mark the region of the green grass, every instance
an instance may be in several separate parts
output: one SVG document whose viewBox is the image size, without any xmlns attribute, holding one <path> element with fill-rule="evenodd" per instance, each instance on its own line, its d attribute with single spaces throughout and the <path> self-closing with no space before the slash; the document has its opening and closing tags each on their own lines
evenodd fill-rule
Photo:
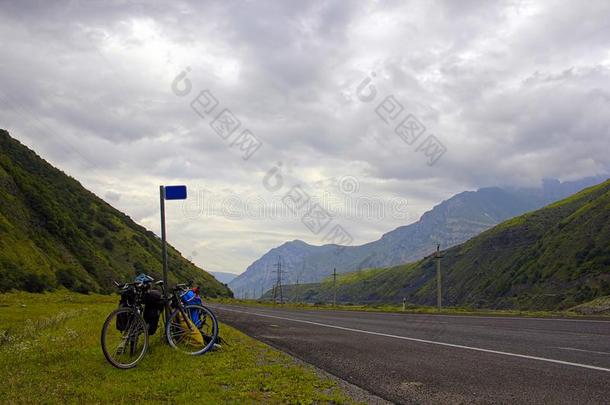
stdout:
<svg viewBox="0 0 610 405">
<path fill-rule="evenodd" d="M 588 315 L 610 315 L 610 296 L 604 296 L 591 301 L 580 305 L 573 308 L 573 310 L 581 314 Z"/>
<path fill-rule="evenodd" d="M 462 244 L 444 250 L 441 265 L 443 288 L 443 304 L 461 313 L 466 312 L 486 313 L 488 309 L 501 310 L 509 314 L 543 314 L 547 313 L 565 315 L 565 311 L 598 298 L 610 295 L 610 180 L 556 203 L 505 222 L 484 232 Z M 369 269 L 340 274 L 335 281 L 337 302 L 371 305 L 386 304 L 395 308 L 402 303 L 403 298 L 414 305 L 431 306 L 436 302 L 436 263 L 432 257 L 412 263 L 387 268 Z M 284 297 L 297 297 L 307 303 L 331 303 L 335 292 L 332 278 L 324 278 L 322 282 L 283 286 Z M 263 298 L 270 299 L 272 292 L 268 290 Z"/>
<path fill-rule="evenodd" d="M 310 303 L 299 303 L 289 302 L 282 304 L 274 304 L 269 301 L 220 298 L 212 300 L 216 302 L 229 304 L 255 306 L 312 310 L 344 310 L 355 311 L 378 312 L 421 314 L 459 315 L 468 316 L 510 316 L 552 318 L 577 318 L 585 315 L 589 318 L 594 317 L 598 317 L 596 313 L 591 311 L 587 313 L 572 310 L 564 311 L 534 311 L 512 310 L 481 309 L 462 307 L 444 307 L 440 313 L 436 307 L 407 304 L 403 311 L 402 305 L 380 304 L 338 304 L 334 307 L 332 304 Z M 608 318 L 606 313 L 601 313 L 599 318 L 606 319 Z M 610 302 L 607 297 L 605 303 Z"/>
<path fill-rule="evenodd" d="M 292 358 L 225 325 L 221 325 L 221 336 L 229 342 L 223 349 L 195 357 L 180 354 L 163 344 L 159 330 L 151 339 L 151 345 L 145 358 L 135 369 L 119 371 L 108 364 L 101 353 L 99 337 L 103 320 L 117 304 L 117 296 L 82 295 L 65 291 L 37 294 L 24 292 L 0 294 L 0 398 L 2 403 L 204 403 L 291 403 L 300 404 L 323 403 L 349 403 L 353 402 L 332 381 L 319 376 L 311 367 L 297 363 Z"/>
<path fill-rule="evenodd" d="M 9 135 L 6 131 L 0 129 L 0 293 L 13 289 L 40 292 L 62 287 L 82 293 L 110 293 L 115 291 L 112 280 L 127 282 L 136 275 L 144 272 L 158 279 L 162 276 L 161 241 L 154 233 L 135 223 L 130 217 L 114 208 L 86 189 L 74 179 L 54 167 Z M 232 296 L 231 290 L 185 258 L 173 246 L 168 246 L 169 279 L 171 283 L 193 280 L 206 296 Z M 156 187 L 150 190 L 154 197 Z"/>
</svg>

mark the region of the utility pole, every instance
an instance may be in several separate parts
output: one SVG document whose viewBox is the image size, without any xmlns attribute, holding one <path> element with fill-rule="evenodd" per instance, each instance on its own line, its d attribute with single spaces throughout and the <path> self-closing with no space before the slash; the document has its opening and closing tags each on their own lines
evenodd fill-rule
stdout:
<svg viewBox="0 0 610 405">
<path fill-rule="evenodd" d="M 298 275 L 296 279 L 295 294 L 295 301 L 298 305 L 299 301 L 299 280 Z"/>
<path fill-rule="evenodd" d="M 442 308 L 442 290 L 441 267 L 441 259 L 444 255 L 440 254 L 440 244 L 437 244 L 437 248 L 435 256 L 436 262 L 437 287 L 437 310 L 440 312 Z"/>
<path fill-rule="evenodd" d="M 334 268 L 333 273 L 333 306 L 336 306 L 336 268 Z"/>
<path fill-rule="evenodd" d="M 302 263 L 302 267 L 300 272 L 298 276 L 297 274 L 297 284 L 296 289 L 297 287 L 296 295 L 297 303 L 300 303 L 300 292 L 299 277 L 300 279 L 301 277 L 306 285 L 305 272 L 305 268 L 306 264 L 305 259 Z"/>
</svg>

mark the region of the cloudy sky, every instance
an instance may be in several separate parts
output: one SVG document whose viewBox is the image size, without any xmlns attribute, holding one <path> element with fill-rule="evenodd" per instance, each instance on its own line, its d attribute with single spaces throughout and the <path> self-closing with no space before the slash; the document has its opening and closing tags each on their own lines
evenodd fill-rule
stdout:
<svg viewBox="0 0 610 405">
<path fill-rule="evenodd" d="M 575 179 L 610 171 L 610 1 L 520 1 L 501 2 L 475 1 L 316 1 L 120 2 L 49 2 L 17 1 L 0 3 L 0 126 L 142 225 L 158 233 L 158 185 L 188 184 L 190 196 L 188 204 L 168 203 L 169 241 L 207 270 L 238 272 L 271 248 L 287 240 L 299 239 L 322 245 L 328 230 L 339 224 L 357 245 L 376 239 L 384 232 L 414 221 L 434 205 L 460 191 L 493 185 L 538 185 L 543 178 Z M 304 225 L 302 207 L 295 207 L 295 192 L 324 208 L 330 223 L 322 232 Z"/>
</svg>

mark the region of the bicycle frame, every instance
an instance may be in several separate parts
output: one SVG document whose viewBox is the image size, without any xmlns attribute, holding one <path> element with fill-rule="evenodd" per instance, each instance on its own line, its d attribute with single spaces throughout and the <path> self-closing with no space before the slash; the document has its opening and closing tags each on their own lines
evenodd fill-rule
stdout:
<svg viewBox="0 0 610 405">
<path fill-rule="evenodd" d="M 183 294 L 189 292 L 190 284 L 178 284 L 172 288 L 169 294 L 162 282 L 153 283 L 150 281 L 121 284 L 113 282 L 119 289 L 121 296 L 121 306 L 108 315 L 102 329 L 101 339 L 103 353 L 107 360 L 115 367 L 125 369 L 134 367 L 145 355 L 149 344 L 149 333 L 150 327 L 143 315 L 147 313 L 146 305 L 158 303 L 156 309 L 161 310 L 158 304 L 162 305 L 163 318 L 161 323 L 164 333 L 163 338 L 167 344 L 174 348 L 192 355 L 202 354 L 211 349 L 218 336 L 218 323 L 215 316 L 209 309 L 203 307 L 204 315 L 195 309 L 201 304 L 192 305 L 193 311 L 183 300 Z M 188 336 L 188 329 L 192 332 L 201 331 L 200 342 L 202 346 L 195 350 L 177 346 L 182 343 L 182 337 L 175 341 L 174 336 Z M 112 343 L 108 346 L 108 342 L 112 342 L 112 337 L 107 341 L 107 331 L 114 327 L 121 332 L 118 343 Z M 136 355 L 140 349 L 142 353 L 135 359 L 127 363 L 114 357 L 118 354 L 129 353 L 132 357 Z M 119 325 L 119 317 L 121 313 L 130 314 L 128 323 L 125 329 Z M 162 290 L 162 297 L 160 302 L 157 294 L 148 294 L 158 285 Z M 144 334 L 143 347 L 138 344 L 140 333 Z M 210 320 L 207 324 L 208 315 Z M 201 330 L 206 327 L 206 331 Z"/>
<path fill-rule="evenodd" d="M 180 311 L 181 316 L 185 319 L 187 319 L 186 311 L 185 313 L 184 309 L 184 305 L 180 297 L 176 291 L 181 287 L 175 287 L 171 294 L 172 295 L 168 295 L 164 284 L 161 283 L 163 295 L 163 303 L 164 307 L 162 323 L 164 332 L 167 327 L 167 321 L 172 311 L 172 305 Z M 188 329 L 192 330 L 190 323 L 191 322 L 187 322 Z M 165 332 L 163 335 L 166 341 L 167 339 Z"/>
</svg>

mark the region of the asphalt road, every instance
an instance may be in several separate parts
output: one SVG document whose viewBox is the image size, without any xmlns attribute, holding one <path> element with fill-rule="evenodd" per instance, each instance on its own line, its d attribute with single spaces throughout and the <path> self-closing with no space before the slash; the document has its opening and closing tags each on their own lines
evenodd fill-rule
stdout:
<svg viewBox="0 0 610 405">
<path fill-rule="evenodd" d="M 463 403 L 610 404 L 610 321 L 554 319 L 511 318 L 422 315 L 342 311 L 279 309 L 212 304 L 220 320 L 256 338 L 392 402 L 401 403 Z"/>
</svg>

